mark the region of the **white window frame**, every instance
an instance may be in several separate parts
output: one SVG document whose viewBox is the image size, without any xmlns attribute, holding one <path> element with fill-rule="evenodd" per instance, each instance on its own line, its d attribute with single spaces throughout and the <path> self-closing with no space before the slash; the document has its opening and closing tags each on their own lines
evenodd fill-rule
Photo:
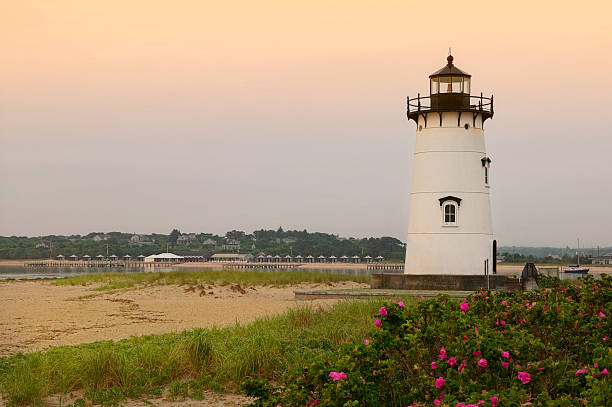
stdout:
<svg viewBox="0 0 612 407">
<path fill-rule="evenodd" d="M 443 202 L 441 206 L 442 226 L 445 227 L 457 227 L 459 224 L 458 220 L 459 214 L 459 206 L 456 201 L 448 200 Z M 446 219 L 446 207 L 451 205 L 454 209 L 454 218 L 455 216 L 454 222 L 447 222 Z"/>
</svg>

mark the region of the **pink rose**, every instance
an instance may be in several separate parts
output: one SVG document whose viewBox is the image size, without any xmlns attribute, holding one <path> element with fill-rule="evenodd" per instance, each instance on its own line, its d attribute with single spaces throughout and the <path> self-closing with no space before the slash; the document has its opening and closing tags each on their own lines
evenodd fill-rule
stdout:
<svg viewBox="0 0 612 407">
<path fill-rule="evenodd" d="M 460 307 L 461 311 L 465 313 L 466 312 L 469 310 L 469 306 L 467 302 L 464 301 L 460 303 Z"/>
<path fill-rule="evenodd" d="M 455 358 L 453 357 L 451 357 L 447 362 L 451 367 L 455 365 L 457 362 Z"/>
<path fill-rule="evenodd" d="M 600 311 L 598 315 L 600 319 L 601 318 L 606 318 L 606 315 L 602 312 Z"/>
<path fill-rule="evenodd" d="M 608 371 L 607 368 L 604 368 L 601 372 L 602 375 L 608 375 Z"/>
<path fill-rule="evenodd" d="M 375 322 L 375 326 L 377 327 L 381 327 L 381 323 L 380 319 L 377 319 Z"/>
<path fill-rule="evenodd" d="M 330 372 L 329 377 L 330 377 L 335 381 L 337 381 L 341 379 L 346 379 L 347 377 L 345 373 L 343 372 Z"/>
<path fill-rule="evenodd" d="M 501 353 L 501 356 L 504 358 L 508 359 L 509 357 L 509 352 L 505 351 Z"/>
<path fill-rule="evenodd" d="M 509 366 L 509 363 L 507 362 L 501 362 L 501 366 L 505 369 L 507 370 Z"/>
<path fill-rule="evenodd" d="M 445 381 L 443 377 L 440 377 L 435 380 L 435 386 L 436 388 L 440 388 L 444 386 Z"/>
<path fill-rule="evenodd" d="M 403 301 L 400 301 L 399 304 L 400 307 L 404 307 L 405 305 Z"/>
<path fill-rule="evenodd" d="M 387 315 L 387 313 L 386 306 L 385 308 L 384 306 L 380 308 L 380 314 L 383 315 Z"/>
<path fill-rule="evenodd" d="M 370 343 L 371 342 L 367 339 L 366 340 L 365 338 L 364 343 L 367 347 Z"/>
<path fill-rule="evenodd" d="M 435 399 L 433 403 L 434 403 L 435 407 L 436 406 L 440 405 L 440 401 L 439 399 Z"/>
<path fill-rule="evenodd" d="M 435 370 L 437 367 L 435 362 L 431 362 L 430 367 L 432 370 Z"/>
<path fill-rule="evenodd" d="M 486 367 L 487 365 L 487 360 L 483 358 L 481 359 L 477 362 L 478 366 L 482 367 Z"/>
<path fill-rule="evenodd" d="M 522 372 L 518 372 L 518 379 L 523 383 L 521 384 L 526 384 L 530 382 L 531 378 L 530 374 L 528 372 L 524 372 L 524 371 Z"/>
<path fill-rule="evenodd" d="M 492 402 L 493 407 L 495 407 L 498 402 L 499 402 L 499 398 L 495 396 L 494 396 L 490 398 L 491 404 Z"/>
</svg>

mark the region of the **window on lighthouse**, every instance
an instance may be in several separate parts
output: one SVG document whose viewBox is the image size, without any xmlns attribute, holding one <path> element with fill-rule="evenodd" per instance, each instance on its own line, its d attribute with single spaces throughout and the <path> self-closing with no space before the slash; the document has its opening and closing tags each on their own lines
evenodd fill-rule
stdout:
<svg viewBox="0 0 612 407">
<path fill-rule="evenodd" d="M 456 225 L 457 208 L 455 203 L 448 202 L 443 205 L 443 220 L 444 225 Z"/>
</svg>

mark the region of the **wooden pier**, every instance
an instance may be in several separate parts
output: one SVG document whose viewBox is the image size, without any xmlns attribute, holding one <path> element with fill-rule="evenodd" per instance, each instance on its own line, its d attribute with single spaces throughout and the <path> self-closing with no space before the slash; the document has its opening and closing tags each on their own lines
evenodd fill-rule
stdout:
<svg viewBox="0 0 612 407">
<path fill-rule="evenodd" d="M 44 261 L 25 262 L 25 266 L 30 267 L 50 267 L 73 268 L 102 268 L 106 267 L 115 268 L 141 268 L 145 269 L 149 268 L 168 267 L 176 266 L 179 263 L 167 262 L 154 262 L 132 261 L 117 260 L 115 261 L 98 261 L 94 260 L 90 261 L 76 260 L 78 261 L 62 260 L 42 260 Z"/>
<path fill-rule="evenodd" d="M 377 264 L 368 264 L 367 266 L 367 270 L 370 271 L 386 271 L 384 270 L 404 271 L 404 264 L 381 263 L 380 263 L 375 263 Z"/>
</svg>

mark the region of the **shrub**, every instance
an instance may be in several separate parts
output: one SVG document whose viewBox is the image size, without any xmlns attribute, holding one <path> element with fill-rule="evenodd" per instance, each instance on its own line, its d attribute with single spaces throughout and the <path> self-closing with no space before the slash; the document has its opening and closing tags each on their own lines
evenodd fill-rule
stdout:
<svg viewBox="0 0 612 407">
<path fill-rule="evenodd" d="M 612 278 L 603 275 L 601 282 L 589 277 L 578 282 L 556 280 L 551 287 L 540 291 L 523 292 L 513 291 L 494 293 L 481 290 L 460 303 L 443 295 L 408 308 L 397 302 L 387 303 L 372 320 L 372 324 L 379 327 L 371 337 L 337 346 L 334 351 L 316 355 L 308 363 L 288 370 L 278 388 L 262 391 L 262 386 L 251 383 L 245 386 L 262 406 L 463 406 L 515 406 L 528 405 L 563 406 L 585 405 L 600 406 L 612 404 L 612 391 L 607 373 L 611 369 L 612 353 L 610 342 L 612 307 Z"/>
</svg>

